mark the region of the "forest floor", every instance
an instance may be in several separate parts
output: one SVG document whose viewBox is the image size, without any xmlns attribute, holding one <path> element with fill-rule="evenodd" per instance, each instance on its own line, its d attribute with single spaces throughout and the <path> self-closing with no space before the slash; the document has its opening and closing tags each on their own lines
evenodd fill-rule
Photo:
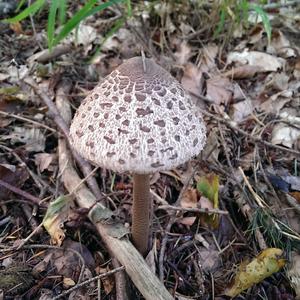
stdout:
<svg viewBox="0 0 300 300">
<path fill-rule="evenodd" d="M 95 227 L 88 218 L 88 211 L 69 188 L 64 171 L 67 163 L 72 162 L 76 173 L 82 180 L 94 167 L 71 155 L 64 143 L 68 137 L 69 111 L 73 114 L 80 103 L 99 80 L 107 75 L 125 60 L 141 54 L 141 50 L 178 79 L 202 112 L 207 129 L 207 143 L 201 154 L 184 165 L 172 170 L 154 174 L 151 179 L 153 203 L 152 247 L 146 261 L 172 296 L 179 300 L 196 299 L 225 299 L 236 294 L 238 299 L 295 299 L 300 296 L 300 164 L 300 7 L 265 7 L 272 28 L 270 37 L 266 24 L 248 15 L 246 22 L 238 21 L 236 15 L 230 15 L 219 29 L 219 10 L 212 4 L 199 7 L 191 1 L 184 4 L 170 1 L 152 4 L 133 4 L 132 16 L 111 36 L 105 35 L 123 11 L 112 7 L 84 20 L 75 34 L 71 34 L 50 52 L 47 49 L 46 31 L 47 11 L 15 24 L 0 23 L 0 290 L 4 299 L 124 299 L 124 276 L 105 276 L 79 286 L 80 282 L 114 270 L 116 274 L 126 272 L 114 269 L 121 265 L 113 258 Z M 104 199 L 106 204 L 126 227 L 131 225 L 132 174 L 116 174 L 108 170 L 98 169 L 81 184 L 93 192 L 96 199 Z M 129 299 L 143 299 L 132 282 L 128 282 L 126 292 Z M 257 258 L 264 266 L 255 265 L 251 272 L 245 267 L 263 251 L 264 255 Z M 80 9 L 73 3 L 70 13 Z"/>
</svg>

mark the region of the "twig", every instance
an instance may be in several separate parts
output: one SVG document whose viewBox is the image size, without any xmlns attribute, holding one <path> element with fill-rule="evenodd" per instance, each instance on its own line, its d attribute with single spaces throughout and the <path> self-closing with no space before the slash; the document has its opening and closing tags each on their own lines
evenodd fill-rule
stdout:
<svg viewBox="0 0 300 300">
<path fill-rule="evenodd" d="M 8 117 L 12 117 L 14 118 L 25 122 L 30 123 L 39 127 L 42 127 L 52 132 L 56 133 L 58 132 L 54 129 L 48 126 L 43 124 L 27 118 L 25 117 L 20 116 L 12 113 L 8 113 L 0 110 L 0 114 L 5 116 Z"/>
<path fill-rule="evenodd" d="M 177 211 L 187 212 L 204 213 L 210 214 L 212 213 L 226 215 L 228 214 L 228 212 L 223 210 L 217 209 L 199 208 L 187 208 L 175 206 L 169 205 L 162 205 L 157 208 L 158 209 L 170 210 Z"/>
<path fill-rule="evenodd" d="M 92 170 L 90 164 L 81 157 L 73 148 L 70 144 L 69 139 L 69 129 L 67 124 L 62 117 L 59 112 L 57 108 L 53 102 L 46 94 L 42 92 L 33 80 L 25 77 L 24 82 L 32 87 L 35 92 L 47 106 L 49 110 L 48 114 L 55 122 L 66 138 L 67 141 L 72 152 L 73 156 L 82 170 L 85 177 L 88 177 Z M 87 179 L 87 183 L 96 197 L 100 200 L 102 198 L 100 190 L 94 177 L 91 177 Z"/>
<path fill-rule="evenodd" d="M 261 208 L 268 207 L 267 203 L 255 192 L 250 183 L 248 179 L 245 175 L 241 167 L 238 168 L 243 178 L 245 183 L 250 191 L 253 197 L 256 201 L 257 203 Z"/>
<path fill-rule="evenodd" d="M 116 268 L 110 271 L 100 275 L 98 275 L 94 277 L 82 282 L 83 283 L 78 284 L 57 296 L 53 298 L 52 299 L 52 300 L 56 300 L 61 298 L 69 294 L 75 290 L 76 290 L 92 282 L 102 278 L 105 277 L 112 275 L 116 273 L 124 270 L 126 268 L 123 266 Z"/>
<path fill-rule="evenodd" d="M 14 193 L 19 195 L 29 200 L 35 204 L 36 204 L 42 207 L 47 207 L 43 204 L 42 204 L 40 199 L 16 187 L 15 187 L 8 183 L 0 179 L 0 185 L 13 192 Z"/>
</svg>

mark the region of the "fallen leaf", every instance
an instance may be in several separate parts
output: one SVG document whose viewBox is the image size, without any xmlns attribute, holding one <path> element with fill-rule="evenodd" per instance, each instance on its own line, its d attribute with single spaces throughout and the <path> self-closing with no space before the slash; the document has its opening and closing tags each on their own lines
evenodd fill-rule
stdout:
<svg viewBox="0 0 300 300">
<path fill-rule="evenodd" d="M 230 79 L 241 79 L 252 78 L 258 73 L 263 71 L 263 68 L 259 66 L 245 65 L 241 66 L 239 66 L 235 67 L 230 70 L 225 72 L 226 73 L 222 73 L 222 76 L 227 77 Z"/>
<path fill-rule="evenodd" d="M 35 154 L 35 163 L 38 168 L 39 168 L 40 172 L 43 172 L 45 170 L 49 170 L 49 167 L 53 160 L 56 156 L 55 154 L 43 153 L 37 153 L 39 154 Z"/>
<path fill-rule="evenodd" d="M 174 55 L 176 58 L 176 60 L 177 64 L 182 65 L 186 64 L 191 56 L 192 56 L 192 53 L 191 48 L 186 41 L 185 41 L 179 43 L 178 49 L 174 54 Z"/>
<path fill-rule="evenodd" d="M 64 223 L 67 219 L 70 210 L 71 204 L 71 198 L 66 196 L 61 196 L 52 202 L 51 202 L 44 217 L 43 221 L 43 225 L 51 237 L 51 243 L 54 245 L 60 246 L 65 238 L 65 234 L 63 229 Z"/>
<path fill-rule="evenodd" d="M 268 248 L 263 251 L 255 258 L 249 263 L 245 263 L 245 262 L 241 264 L 237 273 L 234 279 L 232 286 L 225 290 L 224 294 L 230 297 L 234 297 L 240 294 L 241 292 L 262 281 L 266 278 L 279 271 L 285 264 L 285 260 L 281 258 L 283 252 L 281 249 L 273 248 Z"/>
<path fill-rule="evenodd" d="M 45 146 L 46 138 L 41 129 L 37 128 L 30 128 L 20 127 L 14 126 L 14 130 L 11 134 L 4 137 L 2 138 L 6 140 L 10 139 L 12 144 L 14 144 L 20 142 L 24 144 L 25 144 L 25 149 L 30 152 L 42 152 L 45 150 Z"/>
<path fill-rule="evenodd" d="M 206 98 L 218 106 L 222 105 L 220 104 L 227 105 L 232 100 L 233 96 L 233 86 L 231 82 L 228 78 L 216 77 L 212 78 L 211 78 L 206 81 Z"/>
<path fill-rule="evenodd" d="M 218 251 L 213 249 L 207 249 L 203 247 L 199 247 L 198 252 L 199 256 L 199 262 L 203 271 L 207 273 L 216 271 L 216 269 L 220 266 L 221 260 L 220 256 Z"/>
<path fill-rule="evenodd" d="M 238 63 L 242 65 L 246 65 L 247 64 L 251 66 L 256 66 L 261 67 L 263 71 L 267 72 L 272 71 L 277 71 L 278 69 L 282 69 L 285 65 L 285 60 L 281 58 L 273 56 L 269 54 L 261 52 L 255 51 L 249 51 L 246 49 L 242 52 L 238 52 L 234 51 L 229 53 L 227 59 L 227 64 L 236 63 Z"/>
<path fill-rule="evenodd" d="M 231 110 L 233 111 L 230 115 L 231 119 L 235 121 L 236 123 L 240 123 L 244 121 L 249 115 L 251 115 L 255 107 L 254 106 L 253 102 L 248 99 L 243 100 L 245 101 L 240 101 L 236 103 L 235 103 L 231 106 Z"/>
<path fill-rule="evenodd" d="M 203 95 L 204 84 L 204 80 L 202 71 L 193 64 L 189 63 L 185 65 L 184 70 L 184 74 L 181 80 L 181 83 L 186 91 L 190 92 L 193 95 L 199 96 Z"/>
<path fill-rule="evenodd" d="M 180 202 L 180 206 L 184 208 L 195 208 L 197 207 L 198 199 L 198 193 L 196 189 L 192 188 L 187 188 L 182 197 Z"/>
<path fill-rule="evenodd" d="M 282 123 L 280 123 L 275 125 L 272 132 L 272 136 L 271 143 L 276 145 L 280 144 L 289 148 L 292 148 L 293 146 L 300 137 L 300 130 Z"/>
<path fill-rule="evenodd" d="M 66 289 L 75 285 L 76 284 L 73 279 L 66 277 L 64 277 L 63 280 L 63 285 L 65 289 L 66 287 Z"/>
</svg>

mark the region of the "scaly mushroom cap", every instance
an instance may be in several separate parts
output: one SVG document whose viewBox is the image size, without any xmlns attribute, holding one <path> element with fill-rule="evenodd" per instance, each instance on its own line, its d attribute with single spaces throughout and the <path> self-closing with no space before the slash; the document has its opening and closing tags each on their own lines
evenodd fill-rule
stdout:
<svg viewBox="0 0 300 300">
<path fill-rule="evenodd" d="M 84 100 L 78 109 L 72 123 L 70 130 L 71 143 L 82 156 L 95 164 L 118 172 L 129 171 L 142 174 L 171 169 L 185 162 L 202 150 L 206 140 L 206 130 L 201 114 L 176 79 L 150 59 L 145 59 L 145 72 L 143 66 L 142 57 L 135 57 L 128 60 L 121 65 L 96 86 Z"/>
</svg>

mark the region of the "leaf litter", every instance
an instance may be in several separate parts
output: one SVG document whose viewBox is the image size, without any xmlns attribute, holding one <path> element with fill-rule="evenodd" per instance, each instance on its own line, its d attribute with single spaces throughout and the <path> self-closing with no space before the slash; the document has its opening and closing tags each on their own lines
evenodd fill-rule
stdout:
<svg viewBox="0 0 300 300">
<path fill-rule="evenodd" d="M 155 222 L 152 229 L 154 241 L 149 260 L 154 271 L 162 270 L 164 283 L 169 291 L 179 299 L 197 299 L 214 294 L 220 300 L 225 299 L 224 294 L 235 296 L 241 293 L 244 299 L 253 299 L 252 295 L 273 299 L 292 299 L 299 296 L 299 190 L 299 159 L 300 131 L 299 127 L 300 85 L 299 44 L 296 13 L 300 8 L 266 10 L 272 24 L 272 35 L 269 42 L 264 25 L 257 20 L 248 26 L 250 31 L 239 25 L 231 39 L 226 39 L 227 30 L 219 37 L 213 37 L 213 27 L 218 21 L 214 12 L 214 4 L 199 8 L 189 4 L 174 3 L 166 5 L 133 4 L 133 18 L 118 31 L 105 39 L 100 24 L 103 16 L 87 19 L 73 36 L 65 42 L 72 46 L 69 50 L 37 64 L 36 58 L 46 54 L 35 43 L 45 35 L 40 23 L 36 23 L 37 37 L 29 30 L 30 22 L 24 21 L 12 28 L 4 26 L 2 39 L 7 46 L 0 49 L 3 56 L 0 68 L 0 105 L 1 113 L 0 179 L 16 188 L 18 193 L 0 185 L 0 245 L 8 250 L 26 240 L 28 246 L 36 242 L 46 245 L 52 243 L 61 245 L 61 249 L 8 251 L 8 258 L 0 256 L 0 268 L 7 270 L 14 264 L 25 263 L 28 270 L 38 271 L 39 275 L 24 292 L 27 298 L 51 299 L 63 291 L 77 285 L 83 262 L 69 248 L 78 251 L 85 263 L 84 274 L 86 279 L 113 269 L 109 254 L 87 217 L 89 212 L 69 202 L 57 165 L 57 144 L 62 135 L 13 116 L 27 117 L 56 130 L 57 125 L 38 96 L 22 82 L 26 77 L 35 79 L 40 89 L 54 99 L 58 82 L 68 79 L 72 84 L 72 90 L 67 96 L 75 108 L 94 85 L 125 59 L 140 54 L 140 48 L 175 75 L 203 111 L 207 129 L 207 145 L 199 157 L 175 170 L 153 175 L 152 186 L 155 207 L 166 203 L 185 209 L 225 210 L 226 215 L 188 211 L 176 211 L 174 223 L 169 227 L 171 215 L 169 211 L 154 208 Z M 130 227 L 131 188 L 129 174 L 115 174 L 101 169 L 95 177 L 114 214 Z M 90 282 L 85 288 L 72 292 L 67 299 L 97 299 L 97 285 Z M 101 281 L 101 297 L 115 300 L 116 284 L 114 276 Z M 28 200 L 28 194 L 33 195 L 46 206 L 38 207 Z M 42 233 L 36 234 L 36 229 L 41 222 L 46 226 Z M 104 16 L 104 20 L 119 14 L 112 10 Z M 134 299 L 142 299 L 132 288 Z M 282 269 L 284 259 L 288 262 L 286 269 Z"/>
</svg>

